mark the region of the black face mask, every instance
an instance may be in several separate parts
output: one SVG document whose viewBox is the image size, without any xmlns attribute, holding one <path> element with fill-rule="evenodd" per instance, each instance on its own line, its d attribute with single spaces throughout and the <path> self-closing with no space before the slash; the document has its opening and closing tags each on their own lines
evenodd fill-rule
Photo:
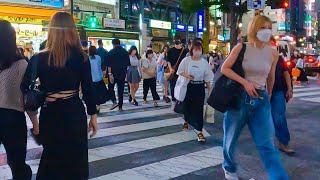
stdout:
<svg viewBox="0 0 320 180">
<path fill-rule="evenodd" d="M 177 45 L 180 45 L 182 43 L 178 40 L 174 42 L 176 46 Z"/>
</svg>

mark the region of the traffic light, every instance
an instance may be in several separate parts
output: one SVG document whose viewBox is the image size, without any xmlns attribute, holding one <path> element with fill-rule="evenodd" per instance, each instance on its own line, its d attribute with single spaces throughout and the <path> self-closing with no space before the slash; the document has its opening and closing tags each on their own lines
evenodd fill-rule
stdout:
<svg viewBox="0 0 320 180">
<path fill-rule="evenodd" d="M 171 29 L 171 33 L 172 37 L 175 37 L 176 35 L 176 29 Z"/>
<path fill-rule="evenodd" d="M 285 9 L 289 7 L 290 5 L 290 1 L 288 0 L 271 0 L 271 9 L 279 9 L 283 8 Z"/>
<path fill-rule="evenodd" d="M 97 26 L 98 20 L 96 16 L 90 16 L 88 20 L 88 26 L 91 28 L 96 28 Z"/>
</svg>

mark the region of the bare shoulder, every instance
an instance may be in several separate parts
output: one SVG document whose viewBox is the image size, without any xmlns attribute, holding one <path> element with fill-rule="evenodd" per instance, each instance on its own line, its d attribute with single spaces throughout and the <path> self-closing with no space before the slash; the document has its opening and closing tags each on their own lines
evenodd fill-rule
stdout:
<svg viewBox="0 0 320 180">
<path fill-rule="evenodd" d="M 235 55 L 238 55 L 240 52 L 243 46 L 243 44 L 241 43 L 239 43 L 233 48 L 231 53 Z"/>
</svg>

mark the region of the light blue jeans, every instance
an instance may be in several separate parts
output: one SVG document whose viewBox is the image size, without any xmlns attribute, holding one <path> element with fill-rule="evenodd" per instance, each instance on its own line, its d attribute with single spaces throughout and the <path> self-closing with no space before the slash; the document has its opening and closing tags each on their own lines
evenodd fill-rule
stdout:
<svg viewBox="0 0 320 180">
<path fill-rule="evenodd" d="M 263 99 L 257 98 L 252 98 L 243 91 L 241 95 L 243 99 L 239 102 L 240 104 L 240 109 L 233 109 L 226 112 L 224 116 L 224 137 L 223 146 L 224 160 L 223 167 L 229 172 L 233 173 L 237 171 L 237 166 L 234 160 L 234 153 L 237 143 L 237 141 L 241 133 L 244 126 L 248 124 L 250 131 L 256 145 L 258 151 L 260 155 L 265 168 L 269 176 L 270 180 L 285 180 L 289 179 L 287 174 L 280 160 L 279 153 L 274 144 L 274 127 L 271 114 L 271 108 L 269 98 L 265 90 L 262 92 L 263 96 L 262 95 Z"/>
<path fill-rule="evenodd" d="M 275 128 L 275 133 L 278 140 L 281 144 L 288 145 L 288 144 L 290 140 L 290 135 L 287 124 L 286 113 L 286 103 L 285 92 L 283 91 L 274 91 L 272 94 L 271 103 L 272 111 L 272 115 Z"/>
</svg>

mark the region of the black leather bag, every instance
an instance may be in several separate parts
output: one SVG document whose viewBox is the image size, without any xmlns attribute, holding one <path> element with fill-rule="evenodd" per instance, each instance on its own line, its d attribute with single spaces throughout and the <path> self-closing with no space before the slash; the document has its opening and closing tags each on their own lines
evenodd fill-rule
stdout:
<svg viewBox="0 0 320 180">
<path fill-rule="evenodd" d="M 185 107 L 184 109 L 185 103 L 182 101 L 176 101 L 174 108 L 174 112 L 178 113 L 179 114 L 184 114 L 184 111 Z"/>
<path fill-rule="evenodd" d="M 221 73 L 221 65 L 215 75 L 215 76 L 211 93 L 207 101 L 208 104 L 214 109 L 224 113 L 225 112 L 230 109 L 234 108 L 235 109 L 239 108 L 239 101 L 241 100 L 241 96 L 242 88 L 241 84 L 231 79 L 230 79 Z M 233 71 L 242 77 L 244 77 L 244 71 L 242 65 L 244 54 L 246 50 L 246 44 L 243 44 L 242 48 L 237 58 L 237 59 L 232 68 Z"/>
<path fill-rule="evenodd" d="M 30 84 L 28 88 L 24 94 L 24 109 L 27 111 L 35 111 L 39 109 L 43 104 L 45 99 L 45 93 L 39 90 L 38 86 L 36 85 L 37 73 L 37 67 L 39 59 L 39 58 L 37 55 L 33 57 L 31 66 L 32 64 L 31 80 Z"/>
</svg>

